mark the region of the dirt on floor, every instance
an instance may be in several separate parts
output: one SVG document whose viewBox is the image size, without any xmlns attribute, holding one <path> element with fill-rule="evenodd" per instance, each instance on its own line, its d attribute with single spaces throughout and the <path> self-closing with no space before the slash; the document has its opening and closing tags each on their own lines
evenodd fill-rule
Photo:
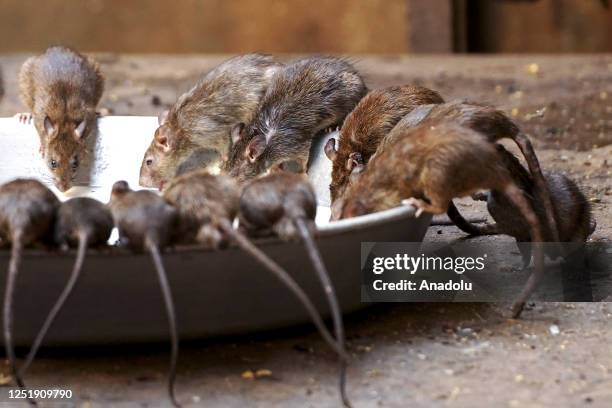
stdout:
<svg viewBox="0 0 612 408">
<path fill-rule="evenodd" d="M 508 320 L 508 304 L 383 304 L 346 317 L 348 343 L 354 359 L 349 369 L 349 392 L 355 407 L 612 407 L 612 303 L 536 303 L 518 320 Z M 580 184 L 590 201 L 598 226 L 591 240 L 606 243 L 612 242 L 612 177 L 612 55 L 593 56 L 446 57 L 352 57 L 371 88 L 404 83 L 419 83 L 437 90 L 447 99 L 465 98 L 494 104 L 507 111 L 532 138 L 544 168 L 562 171 Z M 185 406 L 229 407 L 338 407 L 335 357 L 309 327 L 186 344 L 180 357 L 178 395 Z M 79 398 L 78 406 L 167 406 L 164 381 L 167 358 L 167 345 L 45 352 L 27 375 L 31 386 L 71 388 Z M 118 115 L 156 115 L 166 108 L 204 72 L 221 61 L 224 57 L 99 55 L 108 82 L 101 106 L 103 113 Z M 24 110 L 17 97 L 16 76 L 25 55 L 0 56 L 5 82 L 5 98 L 0 104 L 1 116 L 9 116 Z M 454 227 L 435 226 L 429 229 L 425 242 L 451 242 L 465 235 Z M 459 209 L 468 216 L 485 213 L 482 204 L 461 199 Z M 479 239 L 508 240 L 505 236 Z"/>
</svg>

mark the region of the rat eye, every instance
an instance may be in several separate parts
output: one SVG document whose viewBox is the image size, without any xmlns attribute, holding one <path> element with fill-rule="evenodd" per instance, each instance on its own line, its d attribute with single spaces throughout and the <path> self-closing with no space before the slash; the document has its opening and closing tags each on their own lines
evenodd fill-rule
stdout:
<svg viewBox="0 0 612 408">
<path fill-rule="evenodd" d="M 76 170 L 78 168 L 79 164 L 78 158 L 73 158 L 71 162 L 71 166 L 73 170 Z"/>
<path fill-rule="evenodd" d="M 151 159 L 147 159 L 145 163 L 146 163 L 147 166 L 151 166 L 153 164 L 153 160 Z"/>
<path fill-rule="evenodd" d="M 57 169 L 58 165 L 57 161 L 53 159 L 51 159 L 49 164 L 50 164 L 51 169 L 53 170 Z"/>
</svg>

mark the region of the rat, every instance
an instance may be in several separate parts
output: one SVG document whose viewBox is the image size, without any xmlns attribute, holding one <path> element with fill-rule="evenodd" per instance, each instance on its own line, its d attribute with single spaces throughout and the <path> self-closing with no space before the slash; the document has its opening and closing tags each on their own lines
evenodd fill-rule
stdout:
<svg viewBox="0 0 612 408">
<path fill-rule="evenodd" d="M 186 166 L 191 169 L 208 168 L 218 164 L 227 156 L 230 143 L 230 131 L 233 125 L 251 120 L 258 105 L 273 76 L 282 66 L 272 56 L 259 54 L 247 54 L 234 57 L 224 62 L 202 77 L 193 88 L 181 95 L 169 111 L 162 114 L 159 119 L 159 125 L 142 161 L 139 184 L 146 187 L 156 187 L 161 190 L 164 184 L 176 176 L 180 168 Z"/>
<path fill-rule="evenodd" d="M 544 171 L 544 176 L 553 202 L 553 211 L 558 229 L 560 242 L 579 242 L 584 243 L 593 232 L 596 226 L 592 216 L 589 202 L 574 181 L 559 172 Z M 474 226 L 475 235 L 504 234 L 514 237 L 517 242 L 530 242 L 529 228 L 524 219 L 514 206 L 503 194 L 496 190 L 492 190 L 482 197 L 487 203 L 487 209 L 496 223 L 482 226 Z M 538 197 L 532 175 L 527 171 L 516 157 L 502 146 L 496 145 L 500 158 L 513 175 L 518 185 L 526 194 L 530 200 L 543 227 L 543 235 L 546 242 L 554 241 L 543 211 L 543 207 L 537 203 Z M 524 264 L 528 265 L 531 259 L 531 247 L 520 245 L 520 249 L 523 257 Z M 550 256 L 555 257 L 556 253 L 545 251 Z"/>
<path fill-rule="evenodd" d="M 115 225 L 119 229 L 120 242 L 135 250 L 147 250 L 151 255 L 157 273 L 165 304 L 171 337 L 171 355 L 168 379 L 168 392 L 173 406 L 180 406 L 176 400 L 174 386 L 176 377 L 179 343 L 174 304 L 172 294 L 165 269 L 161 257 L 160 250 L 170 244 L 176 232 L 178 220 L 178 211 L 166 202 L 162 197 L 149 190 L 132 191 L 126 181 L 116 181 L 112 188 L 109 206 L 113 216 Z"/>
<path fill-rule="evenodd" d="M 539 203 L 543 204 L 547 221 L 553 242 L 560 241 L 549 190 L 540 166 L 539 161 L 530 140 L 506 114 L 499 110 L 489 106 L 461 100 L 441 104 L 421 105 L 405 116 L 385 138 L 381 144 L 392 143 L 396 135 L 403 135 L 405 130 L 421 123 L 427 123 L 433 127 L 440 121 L 452 120 L 463 126 L 469 127 L 480 134 L 491 143 L 495 143 L 503 138 L 511 138 L 519 148 L 533 177 L 536 188 L 535 194 L 540 196 Z"/>
<path fill-rule="evenodd" d="M 114 226 L 112 215 L 108 207 L 102 203 L 94 199 L 86 197 L 71 198 L 61 204 L 57 212 L 54 231 L 54 241 L 62 247 L 77 247 L 77 254 L 71 275 L 65 287 L 46 318 L 20 370 L 22 377 L 33 361 L 44 338 L 72 291 L 77 282 L 81 272 L 88 247 L 101 247 L 107 244 Z"/>
<path fill-rule="evenodd" d="M 426 123 L 407 129 L 378 151 L 358 180 L 349 187 L 341 213 L 342 219 L 391 208 L 403 202 L 417 207 L 416 216 L 425 211 L 434 214 L 441 214 L 447 212 L 452 199 L 469 195 L 483 189 L 500 191 L 517 207 L 528 226 L 534 251 L 534 271 L 512 308 L 512 316 L 518 317 L 526 301 L 534 290 L 544 271 L 543 229 L 533 207 L 508 167 L 500 158 L 495 145 L 484 139 L 480 133 L 467 127 L 458 125 L 454 120 L 439 121 L 434 127 Z"/>
<path fill-rule="evenodd" d="M 72 49 L 60 46 L 48 48 L 43 54 L 28 58 L 21 68 L 19 75 L 19 88 L 22 101 L 31 111 L 31 116 L 40 139 L 40 150 L 57 188 L 63 192 L 71 188 L 77 170 L 85 155 L 88 154 L 86 140 L 90 135 L 94 136 L 97 131 L 97 116 L 96 109 L 104 89 L 104 78 L 96 61 L 92 57 L 87 57 Z"/>
<path fill-rule="evenodd" d="M 436 92 L 425 87 L 410 85 L 403 85 L 384 88 L 371 91 L 365 96 L 349 114 L 343 124 L 337 141 L 333 138 L 328 140 L 324 149 L 326 155 L 332 162 L 332 180 L 330 186 L 330 195 L 332 206 L 332 219 L 336 219 L 338 215 L 336 210 L 339 206 L 338 201 L 342 196 L 349 182 L 353 168 L 367 164 L 371 157 L 375 152 L 380 142 L 402 118 L 413 110 L 417 105 L 444 103 L 443 98 Z"/>
<path fill-rule="evenodd" d="M 313 237 L 316 232 L 316 225 L 314 221 L 317 208 L 317 203 L 314 190 L 304 175 L 286 172 L 281 172 L 268 175 L 254 180 L 244 187 L 240 200 L 240 225 L 251 235 L 264 235 L 272 232 L 285 241 L 300 240 L 302 241 L 327 298 L 331 313 L 337 341 L 340 347 L 345 351 L 345 337 L 342 316 L 334 288 L 320 253 Z M 345 406 L 351 407 L 346 391 L 346 362 L 341 359 L 340 389 L 341 397 Z"/>
<path fill-rule="evenodd" d="M 230 154 L 223 165 L 223 170 L 241 182 L 247 181 L 270 169 L 275 170 L 285 170 L 295 166 L 299 172 L 305 172 L 313 138 L 322 131 L 330 127 L 341 125 L 346 116 L 350 113 L 367 91 L 366 87 L 360 75 L 348 61 L 336 57 L 314 56 L 294 61 L 278 71 L 264 95 L 252 122 L 238 124 L 232 129 Z"/>
<path fill-rule="evenodd" d="M 240 191 L 236 181 L 225 175 L 213 175 L 204 170 L 200 170 L 182 175 L 173 180 L 164 190 L 163 195 L 167 202 L 177 208 L 182 225 L 189 226 L 182 229 L 184 236 L 193 241 L 201 243 L 204 247 L 217 249 L 223 242 L 230 240 L 243 250 L 280 280 L 295 295 L 305 308 L 322 337 L 345 362 L 349 358 L 342 345 L 338 343 L 329 332 L 317 310 L 306 294 L 289 274 L 255 245 L 241 231 L 234 228 L 232 224 L 239 210 Z"/>
<path fill-rule="evenodd" d="M 12 244 L 10 260 L 4 295 L 3 324 L 5 350 L 9 363 L 12 376 L 20 388 L 25 388 L 24 383 L 16 367 L 16 358 L 13 345 L 13 299 L 23 248 L 34 244 L 51 242 L 53 225 L 59 204 L 59 200 L 50 190 L 37 180 L 31 179 L 17 179 L 0 186 L 0 239 L 4 242 L 8 242 Z M 36 403 L 29 399 L 32 404 Z"/>
</svg>

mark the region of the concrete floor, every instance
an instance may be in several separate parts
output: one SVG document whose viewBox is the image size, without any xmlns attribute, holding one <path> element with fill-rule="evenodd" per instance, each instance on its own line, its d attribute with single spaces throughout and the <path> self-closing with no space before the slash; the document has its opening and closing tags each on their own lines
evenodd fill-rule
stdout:
<svg viewBox="0 0 612 408">
<path fill-rule="evenodd" d="M 348 343 L 353 360 L 348 372 L 350 395 L 355 407 L 612 407 L 612 303 L 537 303 L 517 321 L 508 319 L 508 305 L 480 304 L 389 304 L 376 306 L 346 317 Z M 465 98 L 489 102 L 506 109 L 533 138 L 544 167 L 563 171 L 579 182 L 590 199 L 598 226 L 591 240 L 610 243 L 612 236 L 611 198 L 612 126 L 612 56 L 430 57 L 355 57 L 355 62 L 372 88 L 415 81 L 438 90 L 446 99 Z M 335 356 L 309 327 L 304 327 L 182 345 L 177 393 L 184 406 L 229 407 L 338 407 Z M 127 347 L 45 351 L 33 366 L 28 376 L 30 386 L 72 388 L 81 407 L 168 407 L 164 382 L 168 348 L 165 344 Z M 218 57 L 181 57 L 105 55 L 100 57 L 108 80 L 102 107 L 111 114 L 157 114 L 204 71 L 222 59 Z M 0 104 L 0 115 L 7 116 L 23 110 L 16 96 L 15 77 L 24 55 L 0 56 L 0 64 L 4 69 L 6 96 Z M 431 227 L 425 242 L 450 242 L 463 236 L 455 227 Z M 463 200 L 460 210 L 467 215 L 483 214 L 482 206 Z M 480 239 L 509 240 L 505 236 Z M 558 326 L 559 333 L 550 330 L 552 325 Z"/>
</svg>

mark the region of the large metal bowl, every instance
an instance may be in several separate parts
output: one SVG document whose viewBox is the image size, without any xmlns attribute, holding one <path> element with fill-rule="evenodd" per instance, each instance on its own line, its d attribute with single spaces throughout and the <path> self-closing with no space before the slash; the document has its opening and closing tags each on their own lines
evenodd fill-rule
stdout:
<svg viewBox="0 0 612 408">
<path fill-rule="evenodd" d="M 192 247 L 172 248 L 164 253 L 164 260 L 175 300 L 181 339 L 191 339 L 269 329 L 308 322 L 308 317 L 302 307 L 274 276 L 254 262 L 247 254 L 234 247 L 214 252 Z M 157 341 L 168 339 L 168 332 L 163 303 L 151 260 L 147 254 L 135 254 L 116 248 L 103 251 L 89 251 L 81 279 L 47 337 L 46 344 L 63 345 L 81 345 Z M 421 241 L 430 221 L 426 215 L 415 220 L 413 207 L 400 207 L 352 219 L 329 223 L 323 217 L 319 218 L 318 244 L 330 273 L 343 311 L 350 312 L 366 305 L 360 302 L 360 243 L 364 241 Z M 110 117 L 99 120 L 99 141 L 90 164 L 91 174 L 86 181 L 93 186 L 73 189 L 70 195 L 85 194 L 107 201 L 111 183 L 118 179 L 126 179 L 136 187 L 140 161 L 156 125 L 156 118 Z M 46 314 L 66 283 L 75 254 L 28 250 L 24 257 L 16 289 L 14 338 L 17 345 L 29 345 L 40 326 Z M 38 138 L 32 127 L 19 124 L 15 118 L 0 119 L 0 183 L 19 176 L 36 177 L 46 181 L 44 165 L 38 155 Z M 327 316 L 327 306 L 323 292 L 301 245 L 267 238 L 257 242 L 261 248 L 288 271 L 305 290 L 322 313 Z M 309 174 L 323 206 L 329 202 L 327 192 L 329 164 L 322 152 L 322 146 L 328 136 L 317 142 L 313 148 Z M 0 265 L 8 265 L 9 252 L 4 250 L 0 252 Z M 5 277 L 0 280 L 0 291 L 4 291 Z"/>
</svg>

